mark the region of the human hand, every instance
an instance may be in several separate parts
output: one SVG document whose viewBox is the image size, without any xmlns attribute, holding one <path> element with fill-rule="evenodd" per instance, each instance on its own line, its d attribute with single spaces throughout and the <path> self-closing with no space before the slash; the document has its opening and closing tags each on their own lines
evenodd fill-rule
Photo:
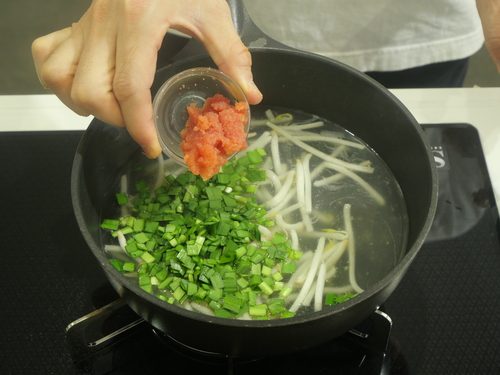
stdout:
<svg viewBox="0 0 500 375">
<path fill-rule="evenodd" d="M 85 116 L 92 115 L 111 125 L 125 126 L 132 137 L 142 148 L 145 154 L 152 159 L 159 156 L 161 152 L 153 120 L 152 100 L 150 90 L 155 75 L 157 54 L 167 30 L 171 27 L 183 32 L 201 41 L 219 69 L 229 75 L 239 83 L 246 94 L 250 104 L 258 104 L 262 99 L 262 95 L 253 82 L 252 78 L 250 53 L 241 41 L 234 28 L 229 8 L 225 0 L 94 0 L 80 21 L 70 27 L 39 38 L 33 42 L 32 51 L 37 73 L 42 85 L 53 90 L 63 103 L 79 115 Z"/>
<path fill-rule="evenodd" d="M 485 45 L 497 67 L 497 68 L 500 73 L 500 0 L 476 0 L 476 4 L 483 28 L 485 39 Z"/>
</svg>

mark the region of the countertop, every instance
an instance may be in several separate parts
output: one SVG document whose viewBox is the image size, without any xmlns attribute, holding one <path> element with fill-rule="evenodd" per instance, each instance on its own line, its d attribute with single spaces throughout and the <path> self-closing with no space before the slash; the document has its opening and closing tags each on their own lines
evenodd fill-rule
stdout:
<svg viewBox="0 0 500 375">
<path fill-rule="evenodd" d="M 410 89 L 399 89 L 391 90 L 393 94 L 407 106 L 419 123 L 469 123 L 478 128 L 496 200 L 500 202 L 500 123 L 500 88 L 477 88 Z M 55 95 L 46 94 L 44 95 L 6 95 L 0 96 L 0 131 L 34 131 L 57 130 L 84 130 L 91 121 L 90 117 L 86 118 L 76 115 L 61 103 Z"/>
<path fill-rule="evenodd" d="M 3 324 L 0 342 L 0 373 L 58 373 L 71 374 L 92 373 L 74 366 L 65 334 L 67 324 L 109 302 L 108 297 L 113 290 L 80 233 L 71 205 L 71 195 L 68 187 L 73 153 L 81 133 L 61 130 L 84 130 L 93 119 L 76 116 L 53 95 L 47 95 L 0 96 L 0 131 L 42 131 L 35 139 L 6 133 L 0 151 L 0 175 L 8 184 L 0 184 L 4 220 L 0 226 L 3 230 L 2 259 L 6 266 L 0 289 L 0 320 Z M 398 287 L 384 304 L 385 311 L 393 321 L 391 336 L 391 374 L 485 374 L 500 373 L 499 339 L 500 259 L 498 236 L 498 217 L 491 205 L 480 205 L 469 199 L 466 205 L 450 191 L 451 201 L 444 200 L 442 215 L 434 221 L 435 235 L 453 234 L 425 243 Z M 407 106 L 420 123 L 470 123 L 478 129 L 497 201 L 500 197 L 500 127 L 496 124 L 500 116 L 500 88 L 395 90 L 394 94 Z M 91 366 L 97 363 L 99 373 L 136 373 L 154 373 L 154 369 L 164 366 L 165 346 L 151 344 L 150 336 L 134 336 L 133 345 L 125 345 L 111 352 L 109 356 L 90 359 Z M 456 178 L 447 179 L 451 186 L 463 186 L 455 181 L 471 180 L 473 187 L 479 186 L 471 176 L 480 163 L 462 163 L 462 157 L 458 168 L 450 168 Z M 342 352 L 330 361 L 322 361 L 315 350 L 313 355 L 300 358 L 298 362 L 284 361 L 292 373 L 301 373 L 301 367 L 315 363 L 327 366 L 346 356 Z M 455 231 L 470 212 L 476 213 L 472 221 L 475 226 L 464 233 Z M 236 369 L 236 373 L 255 373 L 262 362 L 246 362 Z M 213 373 L 205 363 L 197 362 L 205 374 L 220 373 L 219 366 Z M 483 183 L 482 167 L 478 167 L 479 183 Z M 178 368 L 185 368 L 185 361 L 174 361 Z M 20 265 L 20 254 L 28 254 Z M 14 144 L 25 138 L 30 138 L 26 143 Z M 14 220 L 9 212 L 18 212 Z M 277 372 L 269 365 L 269 372 Z M 447 175 L 443 168 L 441 175 Z"/>
</svg>

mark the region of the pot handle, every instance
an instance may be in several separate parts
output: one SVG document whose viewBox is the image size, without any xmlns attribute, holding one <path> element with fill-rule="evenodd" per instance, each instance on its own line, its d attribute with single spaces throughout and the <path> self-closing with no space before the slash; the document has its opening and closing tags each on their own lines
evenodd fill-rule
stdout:
<svg viewBox="0 0 500 375">
<path fill-rule="evenodd" d="M 141 318 L 122 300 L 122 299 L 118 299 L 86 315 L 69 324 L 66 329 L 66 337 L 71 355 L 74 362 L 77 366 L 85 369 L 92 368 L 99 359 L 100 355 L 104 355 L 109 352 L 114 344 L 138 332 L 152 326 Z M 343 336 L 355 343 L 358 348 L 364 348 L 366 352 L 365 357 L 359 369 L 361 374 L 381 373 L 387 361 L 386 352 L 393 322 L 388 315 L 377 310 L 359 326 L 351 330 Z M 373 373 L 373 369 L 381 370 Z"/>
<path fill-rule="evenodd" d="M 254 48 L 276 48 L 290 50 L 294 49 L 275 40 L 267 35 L 257 27 L 250 17 L 242 0 L 227 0 L 235 28 L 243 43 L 248 47 L 250 51 Z M 202 43 L 192 37 L 187 43 L 178 53 L 174 55 L 166 65 L 196 56 L 201 55 L 208 55 L 208 54 Z"/>
<path fill-rule="evenodd" d="M 238 33 L 244 44 L 251 49 L 252 47 L 282 48 L 293 49 L 281 43 L 270 37 L 257 27 L 257 26 L 253 21 L 247 11 L 243 0 L 227 0 L 232 14 L 233 22 Z"/>
<path fill-rule="evenodd" d="M 121 298 L 76 320 L 68 325 L 66 329 L 66 338 L 73 361 L 77 364 L 91 360 L 99 352 L 100 352 L 121 340 L 150 325 L 131 310 L 128 306 Z"/>
</svg>

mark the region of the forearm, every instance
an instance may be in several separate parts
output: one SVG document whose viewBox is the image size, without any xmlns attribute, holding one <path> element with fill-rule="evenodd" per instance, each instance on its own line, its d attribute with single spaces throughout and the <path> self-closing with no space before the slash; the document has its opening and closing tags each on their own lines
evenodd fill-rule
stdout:
<svg viewBox="0 0 500 375">
<path fill-rule="evenodd" d="M 481 21 L 485 38 L 485 44 L 500 73 L 500 0 L 476 0 L 476 4 Z"/>
</svg>

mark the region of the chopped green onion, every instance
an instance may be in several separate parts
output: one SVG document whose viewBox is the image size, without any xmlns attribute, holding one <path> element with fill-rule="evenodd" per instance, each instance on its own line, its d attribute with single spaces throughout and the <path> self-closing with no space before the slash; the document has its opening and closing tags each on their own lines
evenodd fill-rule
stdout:
<svg viewBox="0 0 500 375">
<path fill-rule="evenodd" d="M 189 172 L 175 176 L 167 175 L 162 186 L 152 191 L 144 180 L 136 182 L 137 197 L 133 199 L 132 215 L 115 220 L 104 219 L 100 227 L 113 231 L 111 236 L 118 237 L 118 230 L 126 239 L 125 249 L 130 256 L 142 263 L 109 260 L 120 272 L 137 272 L 141 288 L 168 303 L 182 303 L 188 299 L 212 308 L 216 317 L 234 318 L 247 313 L 255 319 L 280 318 L 287 316 L 284 299 L 291 293 L 291 289 L 283 285 L 284 275 L 294 272 L 301 252 L 290 248 L 287 235 L 276 232 L 268 242 L 262 241 L 259 226 L 274 227 L 274 221 L 266 218 L 266 211 L 263 205 L 258 205 L 254 194 L 258 188 L 257 182 L 266 180 L 266 173 L 258 168 L 266 153 L 259 149 L 250 152 L 239 160 L 235 159 L 225 165 L 220 173 L 206 182 Z M 128 203 L 128 198 L 125 193 L 120 193 L 115 196 L 120 204 Z M 260 293 L 268 303 L 256 304 Z"/>
<path fill-rule="evenodd" d="M 290 274 L 295 272 L 296 268 L 296 263 L 294 262 L 286 262 L 283 264 L 282 271 L 280 271 L 284 274 Z"/>
<path fill-rule="evenodd" d="M 155 261 L 155 259 L 150 253 L 146 252 L 144 252 L 140 257 L 147 263 L 151 263 Z"/>
<path fill-rule="evenodd" d="M 231 319 L 233 318 L 232 314 L 228 311 L 224 309 L 218 308 L 214 308 L 214 312 L 216 317 Z"/>
<path fill-rule="evenodd" d="M 333 306 L 339 304 L 348 300 L 356 296 L 358 294 L 352 294 L 350 293 L 342 294 L 329 293 L 325 295 L 325 305 L 329 306 Z"/>
<path fill-rule="evenodd" d="M 267 313 L 267 305 L 263 304 L 259 304 L 261 305 L 251 306 L 250 306 L 249 310 L 249 314 L 252 316 L 265 316 Z"/>
<path fill-rule="evenodd" d="M 132 262 L 127 262 L 123 263 L 123 271 L 128 272 L 133 272 L 135 269 L 135 264 Z"/>
<path fill-rule="evenodd" d="M 120 261 L 116 259 L 109 259 L 109 261 L 117 270 L 121 272 L 123 269 L 123 262 Z"/>
<path fill-rule="evenodd" d="M 106 229 L 114 230 L 118 230 L 120 222 L 119 220 L 104 219 L 101 225 L 101 228 Z"/>
<path fill-rule="evenodd" d="M 242 306 L 243 302 L 243 300 L 239 298 L 233 296 L 229 294 L 224 297 L 223 307 L 228 310 L 233 312 L 236 314 L 238 314 Z"/>
<path fill-rule="evenodd" d="M 128 203 L 128 198 L 126 194 L 124 193 L 120 193 L 116 194 L 117 201 L 120 205 Z"/>
</svg>

